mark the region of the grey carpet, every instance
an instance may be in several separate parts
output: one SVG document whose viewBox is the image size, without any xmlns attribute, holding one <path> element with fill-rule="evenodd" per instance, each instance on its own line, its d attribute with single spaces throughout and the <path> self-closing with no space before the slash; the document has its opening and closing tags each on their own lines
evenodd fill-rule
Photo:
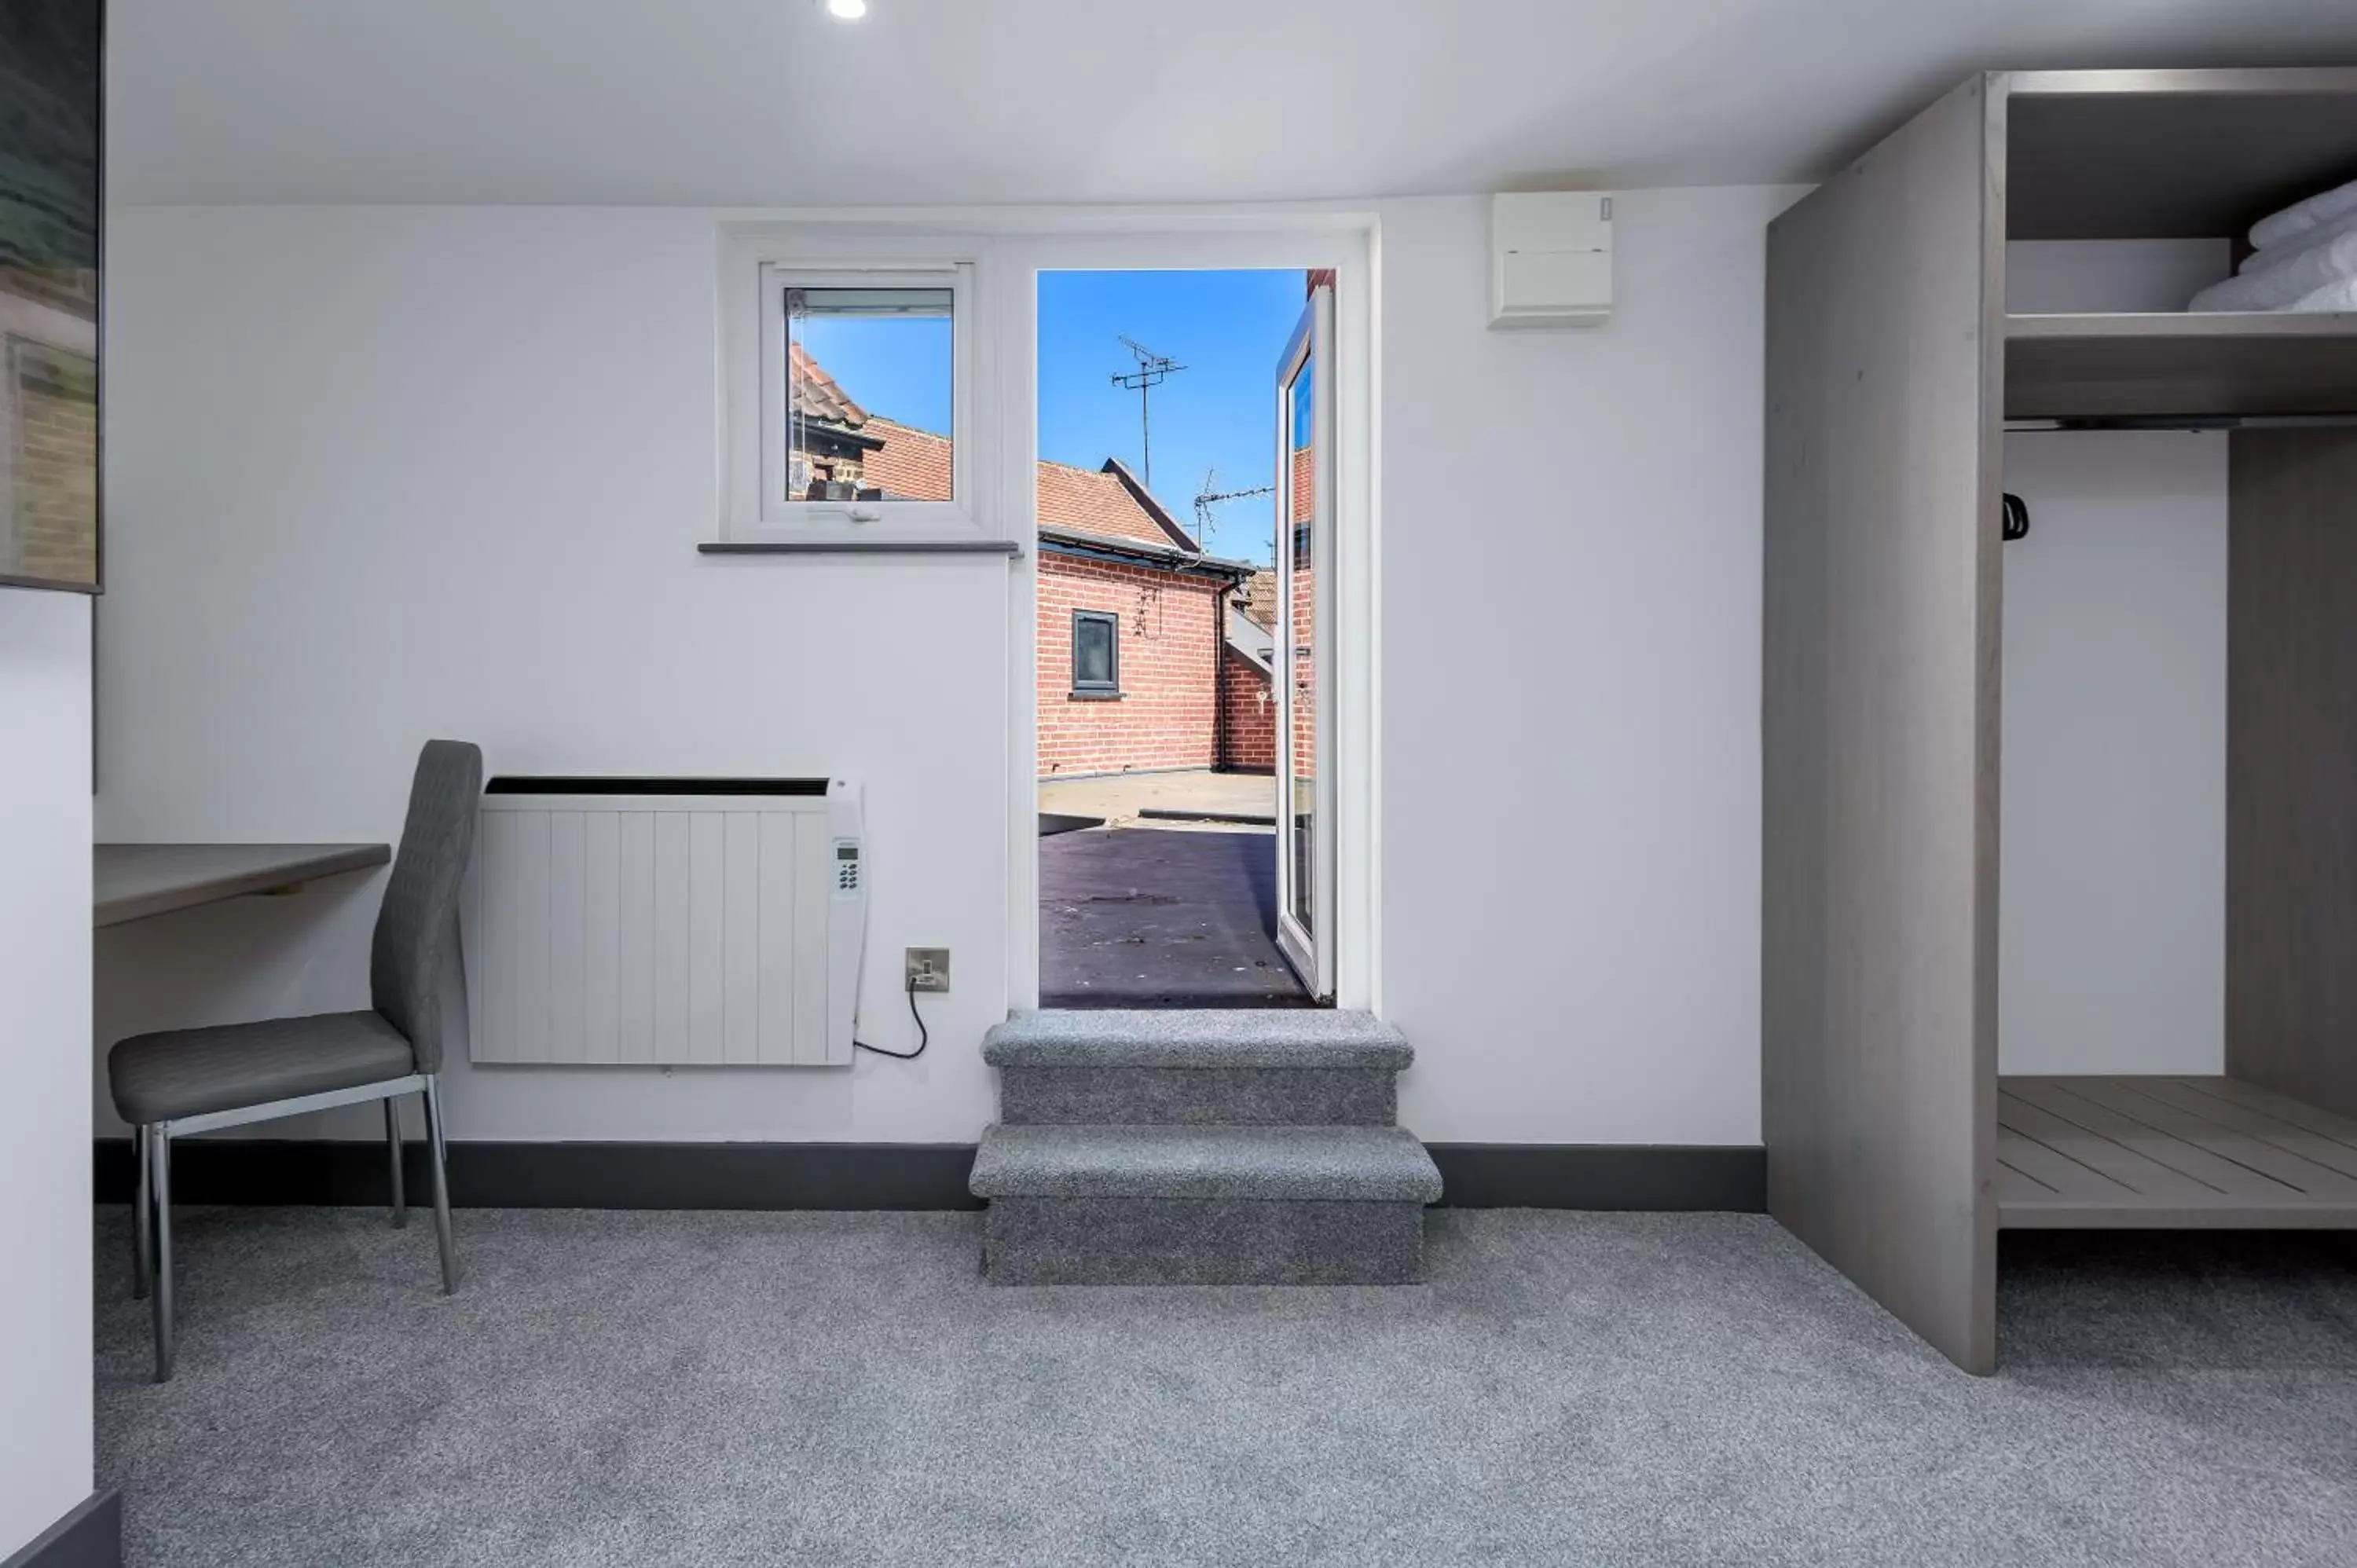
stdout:
<svg viewBox="0 0 2357 1568">
<path fill-rule="evenodd" d="M 1396 1117 L 1396 1074 L 1413 1064 L 1414 1049 L 1402 1033 L 1363 1013 L 1332 1009 L 1226 1008 L 1179 1012 L 1114 1009 L 1019 1012 L 985 1034 L 983 1057 L 998 1070 L 1000 1122 L 1006 1125 L 1122 1124 L 1391 1126 Z"/>
<path fill-rule="evenodd" d="M 979 1216 L 460 1211 L 464 1293 L 438 1296 L 430 1225 L 393 1232 L 375 1210 L 188 1209 L 181 1217 L 183 1332 L 178 1380 L 149 1385 L 145 1308 L 125 1296 L 126 1210 L 100 1211 L 99 1479 L 123 1487 L 133 1565 L 596 1564 L 2347 1564 L 2357 1561 L 2357 1255 L 2347 1238 L 2008 1246 L 2000 1377 L 1957 1374 L 1769 1221 L 1756 1217 L 1434 1212 L 1429 1286 L 1389 1289 L 986 1289 L 977 1278 Z"/>
</svg>

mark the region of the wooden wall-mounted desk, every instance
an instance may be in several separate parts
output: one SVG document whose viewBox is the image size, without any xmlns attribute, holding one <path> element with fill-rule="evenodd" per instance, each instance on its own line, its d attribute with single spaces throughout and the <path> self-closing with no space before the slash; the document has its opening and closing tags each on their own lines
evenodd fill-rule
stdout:
<svg viewBox="0 0 2357 1568">
<path fill-rule="evenodd" d="M 238 844 L 168 843 L 101 843 L 94 846 L 94 927 L 102 928 L 249 895 L 286 891 L 324 877 L 388 864 L 393 854 L 386 843 Z"/>
</svg>

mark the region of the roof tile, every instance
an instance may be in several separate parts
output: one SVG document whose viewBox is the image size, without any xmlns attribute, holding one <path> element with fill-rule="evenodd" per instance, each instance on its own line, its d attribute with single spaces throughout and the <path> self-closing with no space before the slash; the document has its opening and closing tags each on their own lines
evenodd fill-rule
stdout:
<svg viewBox="0 0 2357 1568">
<path fill-rule="evenodd" d="M 870 415 L 856 403 L 853 401 L 800 344 L 789 342 L 791 413 L 800 418 L 828 423 L 856 430 L 866 423 Z"/>
<path fill-rule="evenodd" d="M 950 438 L 930 432 L 918 430 L 878 416 L 869 416 L 862 434 L 883 440 L 882 446 L 866 455 L 861 465 L 865 478 L 882 487 L 888 499 L 938 501 L 952 499 L 953 445 Z"/>
</svg>

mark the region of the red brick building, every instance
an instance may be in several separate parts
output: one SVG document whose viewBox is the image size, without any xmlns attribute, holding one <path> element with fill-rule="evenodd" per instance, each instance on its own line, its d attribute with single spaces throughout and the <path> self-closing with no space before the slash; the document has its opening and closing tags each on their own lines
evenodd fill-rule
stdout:
<svg viewBox="0 0 2357 1568">
<path fill-rule="evenodd" d="M 1274 674 L 1278 581 L 1275 571 L 1262 567 L 1231 598 L 1228 641 L 1222 660 L 1223 771 L 1270 773 L 1275 772 L 1276 713 Z"/>
<path fill-rule="evenodd" d="M 1253 568 L 1205 556 L 1194 540 L 1117 459 L 1093 472 L 1044 461 L 1039 467 L 1037 639 L 1039 768 L 1041 777 L 1238 766 L 1228 722 L 1238 703 L 1228 697 L 1230 600 Z"/>
<path fill-rule="evenodd" d="M 1039 776 L 1046 778 L 1177 769 L 1273 770 L 1275 733 L 1267 630 L 1243 616 L 1240 591 L 1257 575 L 1250 564 L 1211 557 L 1125 465 L 1112 458 L 1096 471 L 1042 461 L 1038 475 L 1037 735 Z M 815 498 L 938 499 L 950 496 L 952 445 L 946 437 L 868 413 L 797 346 L 793 466 L 798 486 Z"/>
<path fill-rule="evenodd" d="M 1274 771 L 1276 750 L 1274 686 L 1280 589 L 1278 574 L 1262 567 L 1233 596 L 1223 702 L 1229 704 L 1223 765 L 1234 771 Z M 1293 526 L 1288 546 L 1296 551 L 1293 578 L 1295 628 L 1301 646 L 1297 660 L 1297 725 L 1292 746 L 1297 778 L 1314 777 L 1316 705 L 1314 648 L 1317 575 L 1309 533 L 1314 510 L 1315 452 L 1306 446 L 1292 454 Z"/>
<path fill-rule="evenodd" d="M 1312 521 L 1315 510 L 1316 456 L 1313 446 L 1297 446 L 1290 456 L 1292 513 L 1289 539 L 1279 545 L 1292 550 L 1291 595 L 1296 643 L 1295 675 L 1295 731 L 1291 742 L 1297 779 L 1314 778 L 1318 696 L 1316 680 L 1317 562 L 1312 550 Z"/>
</svg>

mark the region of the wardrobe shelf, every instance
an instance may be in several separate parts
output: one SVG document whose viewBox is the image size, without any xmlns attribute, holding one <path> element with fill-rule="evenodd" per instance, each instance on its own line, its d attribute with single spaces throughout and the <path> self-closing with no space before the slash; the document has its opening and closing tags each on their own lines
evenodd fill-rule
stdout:
<svg viewBox="0 0 2357 1568">
<path fill-rule="evenodd" d="M 2233 1078 L 2117 1075 L 2095 1077 L 2006 1077 L 1999 1079 L 1995 1187 L 2001 1229 L 2346 1229 L 2357 1227 L 2357 1122 Z"/>
<path fill-rule="evenodd" d="M 2020 72 L 2006 77 L 1999 104 L 2007 144 L 2005 209 L 2007 238 L 2018 240 L 2220 238 L 2241 233 L 2260 217 L 2357 175 L 2356 69 L 2313 67 L 2255 70 L 2076 70 Z"/>
<path fill-rule="evenodd" d="M 2154 314 L 2017 315 L 2007 317 L 2005 417 L 2096 422 L 2357 415 L 2357 313 L 2158 313 Z"/>
</svg>

